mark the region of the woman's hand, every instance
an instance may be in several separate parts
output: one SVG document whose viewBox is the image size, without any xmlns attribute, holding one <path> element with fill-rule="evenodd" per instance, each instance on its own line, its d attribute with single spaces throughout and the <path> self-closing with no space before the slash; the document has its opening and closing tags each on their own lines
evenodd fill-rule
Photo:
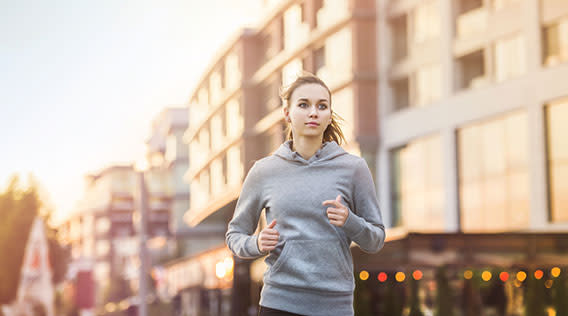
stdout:
<svg viewBox="0 0 568 316">
<path fill-rule="evenodd" d="M 322 203 L 324 205 L 331 205 L 327 209 L 327 215 L 330 223 L 341 228 L 345 223 L 349 214 L 349 210 L 341 202 L 341 195 L 338 195 L 335 200 L 327 200 Z"/>
<path fill-rule="evenodd" d="M 259 250 L 263 253 L 268 252 L 275 249 L 275 247 L 279 239 L 279 235 L 278 231 L 274 228 L 276 224 L 276 220 L 274 220 L 261 231 L 258 237 L 257 242 Z"/>
</svg>

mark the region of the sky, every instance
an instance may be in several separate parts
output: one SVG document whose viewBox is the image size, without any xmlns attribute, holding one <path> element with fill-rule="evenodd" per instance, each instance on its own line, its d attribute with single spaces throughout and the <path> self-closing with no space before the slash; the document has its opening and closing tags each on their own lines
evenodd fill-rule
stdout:
<svg viewBox="0 0 568 316">
<path fill-rule="evenodd" d="M 262 10 L 259 0 L 61 0 L 0 0 L 0 188 L 4 188 L 12 175 L 18 174 L 25 178 L 30 172 L 46 191 L 55 210 L 56 222 L 66 217 L 83 194 L 85 175 L 113 164 L 128 164 L 143 160 L 145 151 L 145 142 L 150 132 L 152 119 L 166 106 L 186 106 L 191 93 L 204 71 L 220 48 L 243 26 L 258 23 Z"/>
</svg>

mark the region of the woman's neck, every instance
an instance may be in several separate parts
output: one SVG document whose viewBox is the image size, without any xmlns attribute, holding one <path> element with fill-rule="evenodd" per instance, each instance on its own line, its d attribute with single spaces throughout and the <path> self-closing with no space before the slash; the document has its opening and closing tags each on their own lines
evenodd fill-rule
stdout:
<svg viewBox="0 0 568 316">
<path fill-rule="evenodd" d="M 322 144 L 322 139 L 317 137 L 300 137 L 298 138 L 294 137 L 292 144 L 292 150 L 298 152 L 304 159 L 308 160 L 321 148 Z"/>
</svg>

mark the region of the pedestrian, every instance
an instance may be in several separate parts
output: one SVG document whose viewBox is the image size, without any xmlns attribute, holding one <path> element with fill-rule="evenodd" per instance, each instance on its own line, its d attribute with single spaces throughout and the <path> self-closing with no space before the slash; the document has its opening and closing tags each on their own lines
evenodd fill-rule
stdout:
<svg viewBox="0 0 568 316">
<path fill-rule="evenodd" d="M 331 92 L 324 82 L 313 74 L 304 73 L 281 91 L 284 118 L 288 125 L 288 139 L 271 155 L 255 162 L 247 175 L 226 235 L 227 245 L 236 256 L 243 258 L 258 258 L 268 254 L 265 260 L 267 267 L 263 280 L 259 315 L 341 315 L 353 315 L 354 276 L 350 245 L 353 240 L 364 252 L 377 253 L 382 247 L 386 236 L 371 174 L 365 160 L 343 150 L 340 146 L 345 139 L 338 123 L 339 117 L 332 111 Z M 263 208 L 269 224 L 258 234 L 254 234 Z"/>
</svg>

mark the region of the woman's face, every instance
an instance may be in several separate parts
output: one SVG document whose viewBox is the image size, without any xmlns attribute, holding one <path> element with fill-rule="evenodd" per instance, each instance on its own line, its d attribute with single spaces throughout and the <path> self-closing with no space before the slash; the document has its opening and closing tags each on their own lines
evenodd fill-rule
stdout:
<svg viewBox="0 0 568 316">
<path fill-rule="evenodd" d="M 323 138 L 324 131 L 331 122 L 331 116 L 330 97 L 326 88 L 316 83 L 304 84 L 296 88 L 292 93 L 290 97 L 289 106 L 284 108 L 284 113 L 286 121 L 290 123 L 294 138 L 301 137 L 316 137 Z"/>
</svg>

